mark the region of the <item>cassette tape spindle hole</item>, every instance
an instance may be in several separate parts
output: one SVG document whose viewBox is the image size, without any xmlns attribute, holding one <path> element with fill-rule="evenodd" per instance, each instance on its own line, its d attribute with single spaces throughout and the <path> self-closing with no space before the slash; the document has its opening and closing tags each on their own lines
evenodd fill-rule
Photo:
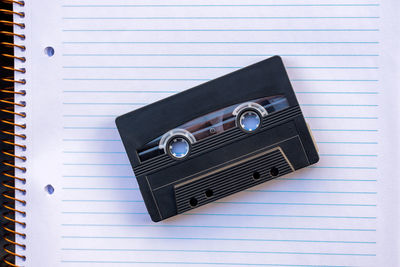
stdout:
<svg viewBox="0 0 400 267">
<path fill-rule="evenodd" d="M 270 170 L 270 175 L 274 177 L 274 176 L 278 176 L 279 174 L 279 169 L 276 167 L 272 167 Z"/>
<path fill-rule="evenodd" d="M 196 197 L 192 197 L 189 202 L 190 206 L 192 207 L 196 207 L 198 203 L 198 201 Z"/>
<path fill-rule="evenodd" d="M 256 171 L 254 172 L 253 173 L 253 177 L 255 180 L 259 179 L 261 175 L 260 174 L 260 173 Z"/>
<path fill-rule="evenodd" d="M 214 194 L 213 190 L 211 189 L 207 189 L 205 192 L 206 197 L 209 198 L 213 196 Z"/>
</svg>

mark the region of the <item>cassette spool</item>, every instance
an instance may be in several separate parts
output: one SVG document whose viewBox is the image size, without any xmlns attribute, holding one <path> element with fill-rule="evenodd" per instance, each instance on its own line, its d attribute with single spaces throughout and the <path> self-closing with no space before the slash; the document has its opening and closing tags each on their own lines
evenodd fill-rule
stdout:
<svg viewBox="0 0 400 267">
<path fill-rule="evenodd" d="M 116 123 L 139 185 L 145 203 L 152 220 L 156 222 L 187 211 L 315 163 L 320 159 L 315 144 L 308 128 L 280 57 L 276 56 L 229 74 L 118 117 Z"/>
</svg>

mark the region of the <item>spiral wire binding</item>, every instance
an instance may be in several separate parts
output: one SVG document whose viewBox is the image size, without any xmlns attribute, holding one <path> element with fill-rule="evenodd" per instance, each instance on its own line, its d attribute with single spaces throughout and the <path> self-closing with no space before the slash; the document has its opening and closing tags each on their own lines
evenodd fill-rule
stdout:
<svg viewBox="0 0 400 267">
<path fill-rule="evenodd" d="M 14 67 L 15 64 L 10 66 L 1 66 L 3 73 L 9 73 L 9 75 L 1 75 L 2 84 L 8 84 L 11 86 L 3 86 L 0 88 L 1 98 L 0 98 L 2 117 L 0 120 L 1 133 L 9 138 L 0 140 L 5 148 L 1 151 L 6 160 L 0 162 L 6 170 L 2 172 L 2 184 L 6 190 L 3 194 L 2 205 L 7 211 L 3 214 L 3 218 L 6 222 L 3 227 L 5 233 L 3 238 L 6 243 L 3 248 L 6 254 L 2 259 L 6 266 L 19 266 L 15 264 L 17 259 L 26 260 L 25 256 L 17 252 L 18 247 L 20 252 L 26 248 L 25 244 L 17 242 L 17 235 L 21 241 L 26 238 L 26 234 L 17 231 L 16 226 L 18 225 L 24 228 L 26 223 L 17 219 L 26 216 L 26 212 L 17 208 L 17 206 L 26 206 L 26 201 L 17 197 L 17 195 L 25 195 L 27 190 L 17 187 L 17 183 L 25 185 L 26 179 L 22 177 L 16 177 L 17 173 L 25 173 L 27 168 L 16 165 L 18 161 L 26 162 L 26 157 L 22 156 L 16 155 L 16 150 L 26 150 L 26 145 L 18 143 L 26 139 L 26 135 L 17 133 L 16 129 L 25 129 L 27 125 L 18 123 L 12 118 L 26 118 L 25 112 L 16 112 L 26 105 L 24 101 L 17 102 L 15 99 L 16 94 L 20 97 L 26 94 L 25 90 L 16 91 L 14 84 L 24 85 L 26 83 L 25 79 L 15 79 L 15 73 L 23 74 L 27 71 L 23 68 Z M 8 28 L 18 30 L 25 29 L 24 23 L 17 23 L 12 20 L 0 20 L 2 27 L 0 34 L 2 40 L 9 39 L 16 41 L 21 41 L 25 40 L 25 34 L 16 33 L 12 30 L 2 30 Z M 2 62 L 10 61 L 17 62 L 26 62 L 25 57 L 16 56 L 12 51 L 15 50 L 25 51 L 25 46 L 12 42 L 1 41 L 0 45 L 9 49 L 10 53 L 5 53 L 1 54 Z M 14 6 L 20 9 L 25 5 L 24 1 L 10 0 L 0 0 L 4 7 L 6 3 L 9 8 L 0 10 L 5 16 L 17 18 L 24 18 L 24 12 L 17 12 L 12 10 Z M 3 119 L 3 117 L 10 117 L 11 119 Z"/>
</svg>

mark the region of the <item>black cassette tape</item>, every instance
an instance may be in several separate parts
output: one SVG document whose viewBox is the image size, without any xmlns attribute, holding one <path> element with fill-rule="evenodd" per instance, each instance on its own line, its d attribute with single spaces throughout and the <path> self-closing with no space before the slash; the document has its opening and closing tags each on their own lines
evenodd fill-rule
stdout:
<svg viewBox="0 0 400 267">
<path fill-rule="evenodd" d="M 276 56 L 260 62 L 128 113 L 117 118 L 116 124 L 131 163 L 147 208 L 153 221 L 159 221 L 184 212 L 315 163 L 319 160 L 315 144 L 308 128 L 280 57 Z"/>
</svg>

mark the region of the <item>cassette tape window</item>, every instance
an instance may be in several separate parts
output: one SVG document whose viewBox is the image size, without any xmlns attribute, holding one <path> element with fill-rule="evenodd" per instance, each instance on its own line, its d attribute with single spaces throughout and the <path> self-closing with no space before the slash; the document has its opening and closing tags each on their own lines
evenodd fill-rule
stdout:
<svg viewBox="0 0 400 267">
<path fill-rule="evenodd" d="M 141 161 L 147 160 L 166 153 L 175 159 L 183 159 L 189 155 L 191 145 L 205 139 L 237 127 L 247 133 L 255 132 L 262 125 L 262 118 L 269 114 L 274 113 L 289 107 L 287 99 L 281 95 L 264 97 L 233 105 L 217 110 L 192 120 L 181 125 L 146 144 L 144 147 L 138 150 L 138 154 Z"/>
</svg>

